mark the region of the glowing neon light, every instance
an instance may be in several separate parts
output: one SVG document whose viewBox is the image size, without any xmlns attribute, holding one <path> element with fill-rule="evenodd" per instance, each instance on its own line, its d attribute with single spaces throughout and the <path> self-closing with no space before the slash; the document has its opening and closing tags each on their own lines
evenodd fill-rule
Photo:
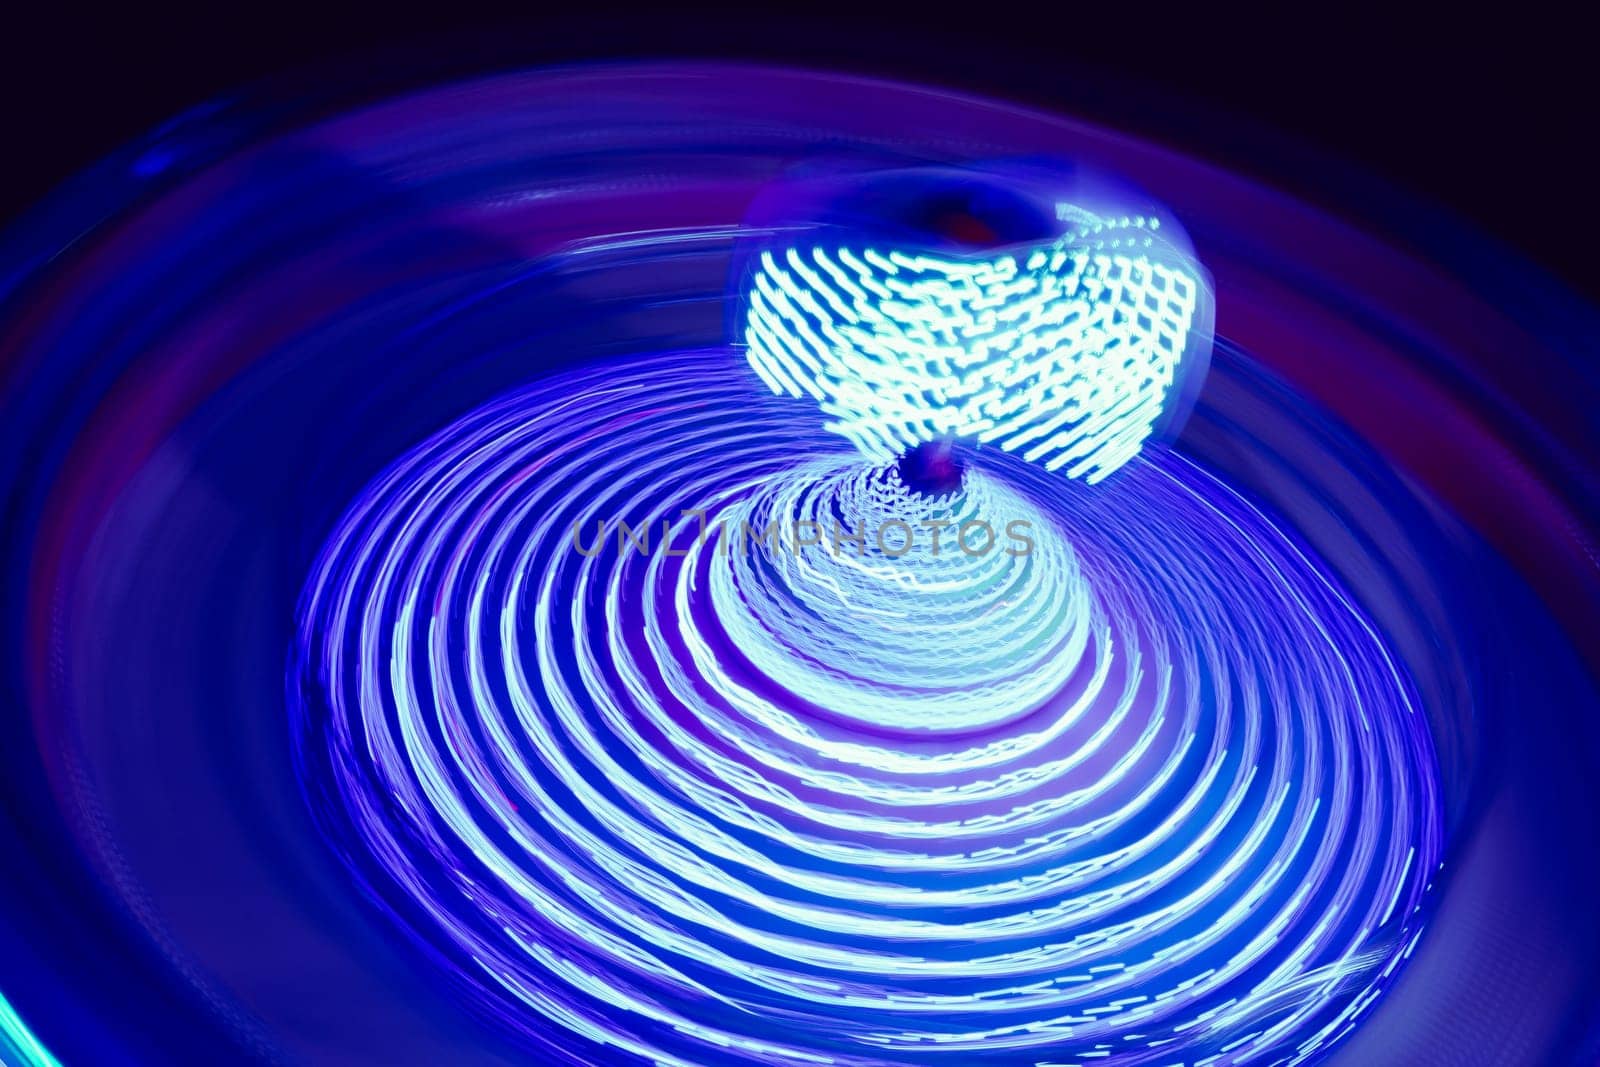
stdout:
<svg viewBox="0 0 1600 1067">
<path fill-rule="evenodd" d="M 1321 1056 L 1380 998 L 1415 940 L 1443 846 L 1431 742 L 1402 671 L 1338 584 L 1255 507 L 1176 454 L 1150 455 L 1092 491 L 998 450 L 979 455 L 959 491 L 933 501 L 909 492 L 884 468 L 819 442 L 813 413 L 777 397 L 753 396 L 718 353 L 693 352 L 586 369 L 490 404 L 409 453 L 362 494 L 334 532 L 307 586 L 300 619 L 296 750 L 311 801 L 341 854 L 395 919 L 545 1061 L 766 1064 L 1301 1063 Z M 1033 553 L 885 552 L 878 545 L 735 549 L 723 533 L 780 518 L 872 527 L 882 517 L 1035 522 Z M 573 535 L 622 521 L 656 531 L 646 552 Z"/>
<path fill-rule="evenodd" d="M 773 392 L 813 398 L 829 418 L 827 428 L 849 438 L 868 459 L 885 460 L 922 442 L 950 436 L 994 444 L 1050 469 L 1095 483 L 1136 455 L 1161 416 L 1187 348 L 1202 288 L 1195 267 L 1156 238 L 1157 219 L 1096 219 L 1047 247 L 985 259 L 845 248 L 793 248 L 763 251 L 746 287 L 745 339 L 748 362 Z"/>
<path fill-rule="evenodd" d="M 0 996 L 0 1062 L 12 1067 L 60 1067 L 59 1062 L 37 1038 L 19 1016 L 4 996 Z"/>
</svg>

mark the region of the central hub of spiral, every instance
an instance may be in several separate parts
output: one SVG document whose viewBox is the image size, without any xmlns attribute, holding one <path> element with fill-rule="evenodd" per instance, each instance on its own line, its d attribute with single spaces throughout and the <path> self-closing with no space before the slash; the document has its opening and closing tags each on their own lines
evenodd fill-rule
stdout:
<svg viewBox="0 0 1600 1067">
<path fill-rule="evenodd" d="M 959 491 L 963 482 L 965 463 L 951 440 L 946 438 L 920 444 L 902 454 L 896 464 L 901 481 L 911 491 L 927 497 L 940 497 Z"/>
</svg>

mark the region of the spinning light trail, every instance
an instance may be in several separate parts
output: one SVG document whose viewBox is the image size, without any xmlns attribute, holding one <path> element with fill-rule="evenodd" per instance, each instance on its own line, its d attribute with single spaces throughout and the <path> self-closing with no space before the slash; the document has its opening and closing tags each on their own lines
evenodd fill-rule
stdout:
<svg viewBox="0 0 1600 1067">
<path fill-rule="evenodd" d="M 362 494 L 334 531 L 303 597 L 294 694 L 299 770 L 327 832 L 375 897 L 501 1021 L 547 1054 L 585 1062 L 856 1064 L 1302 1063 L 1326 1051 L 1369 1010 L 1415 945 L 1441 847 L 1440 807 L 1429 735 L 1402 670 L 1325 570 L 1254 505 L 1175 453 L 1134 457 L 1109 438 L 1078 458 L 1124 472 L 1092 489 L 1000 451 L 976 452 L 960 487 L 942 496 L 909 491 L 890 466 L 828 444 L 808 406 L 754 395 L 726 351 L 654 356 L 568 374 L 485 406 L 407 454 Z"/>
<path fill-rule="evenodd" d="M 1184 356 L 1202 292 L 1194 265 L 1159 237 L 1160 220 L 1141 216 L 1085 217 L 1082 227 L 1044 246 L 991 258 L 812 247 L 764 250 L 748 284 L 747 353 L 751 365 L 774 392 L 813 397 L 829 417 L 828 428 L 847 436 L 866 456 L 886 460 L 919 443 L 950 435 L 990 443 L 1073 477 L 1096 483 L 1135 455 L 1160 418 Z"/>
<path fill-rule="evenodd" d="M 7 855 L 21 876 L 0 880 L 0 1059 L 85 1063 L 1274 1064 L 1360 1062 L 1590 1062 L 1600 943 L 1586 901 L 1600 885 L 1593 793 L 1599 656 L 1591 463 L 1595 309 L 1458 227 L 1370 184 L 1330 184 L 1328 207 L 1355 206 L 1373 226 L 1318 208 L 1129 134 L 945 90 L 793 70 L 659 63 L 513 73 L 381 97 L 386 83 L 222 100 L 163 127 L 93 167 L 1 236 Z M 730 307 L 763 248 L 803 295 L 815 253 L 912 250 L 941 265 L 923 279 L 950 299 L 951 352 L 998 333 L 1000 308 L 1039 326 L 1030 298 L 1002 299 L 986 333 L 976 303 L 944 266 L 1000 262 L 1052 246 L 1078 218 L 1058 204 L 1158 217 L 1157 244 L 1098 250 L 1179 268 L 1180 217 L 1206 252 L 1189 349 L 1224 301 L 1224 340 L 1179 456 L 1151 445 L 1095 485 L 997 440 L 884 454 L 980 416 L 977 383 L 1027 358 L 998 345 L 962 379 L 914 398 L 873 456 L 823 421 L 890 411 L 869 364 L 803 373 L 800 398 L 772 393 L 727 339 L 744 340 L 744 307 Z M 1097 346 L 1068 336 L 1049 367 L 1102 370 Z M 888 348 L 913 322 L 886 300 L 845 307 L 881 317 Z M 859 407 L 819 414 L 845 383 L 866 389 Z M 1161 406 L 1169 411 L 1195 367 L 1186 350 Z M 1071 160 L 1067 178 L 994 161 Z M 1124 176 L 1172 211 L 1088 172 Z M 1386 243 L 1382 220 L 1404 221 L 1403 241 Z"/>
</svg>

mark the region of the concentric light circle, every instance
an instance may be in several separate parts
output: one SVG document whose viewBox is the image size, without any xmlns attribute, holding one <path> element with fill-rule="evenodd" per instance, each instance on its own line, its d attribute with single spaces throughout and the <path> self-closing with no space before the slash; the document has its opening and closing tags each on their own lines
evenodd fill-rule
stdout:
<svg viewBox="0 0 1600 1067">
<path fill-rule="evenodd" d="M 1416 942 L 1443 835 L 1432 744 L 1403 669 L 1329 573 L 1252 502 L 1174 452 L 1141 457 L 1099 487 L 1073 484 L 999 453 L 975 452 L 960 491 L 923 497 L 815 428 L 815 414 L 762 395 L 730 351 L 648 355 L 574 371 L 489 403 L 407 454 L 357 499 L 330 538 L 302 599 L 294 690 L 299 771 L 326 829 L 372 894 L 505 1025 L 550 1055 L 673 1063 L 1289 1063 L 1321 1054 L 1372 1005 Z"/>
</svg>

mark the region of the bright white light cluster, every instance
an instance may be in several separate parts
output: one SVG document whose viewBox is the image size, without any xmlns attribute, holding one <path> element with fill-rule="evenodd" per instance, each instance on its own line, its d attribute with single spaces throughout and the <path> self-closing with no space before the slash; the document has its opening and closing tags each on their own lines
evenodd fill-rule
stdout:
<svg viewBox="0 0 1600 1067">
<path fill-rule="evenodd" d="M 1202 284 L 1193 266 L 1157 238 L 1158 219 L 1099 219 L 1043 248 L 978 258 L 845 248 L 795 247 L 762 252 L 747 287 L 746 343 L 749 363 L 774 392 L 813 397 L 830 420 L 826 427 L 847 437 L 870 459 L 888 459 L 924 441 L 950 436 L 991 443 L 1050 469 L 1095 483 L 1136 455 L 1163 413 L 1196 319 Z"/>
</svg>

